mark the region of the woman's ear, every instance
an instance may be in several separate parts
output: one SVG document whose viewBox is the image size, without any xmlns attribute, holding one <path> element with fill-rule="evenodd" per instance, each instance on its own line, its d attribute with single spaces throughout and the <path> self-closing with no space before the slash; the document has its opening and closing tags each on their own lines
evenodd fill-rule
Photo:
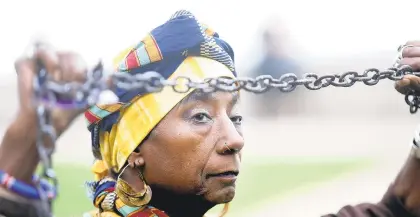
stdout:
<svg viewBox="0 0 420 217">
<path fill-rule="evenodd" d="M 129 167 L 134 168 L 143 167 L 145 162 L 143 157 L 140 151 L 139 152 L 139 148 L 136 148 L 130 155 L 127 160 Z"/>
</svg>

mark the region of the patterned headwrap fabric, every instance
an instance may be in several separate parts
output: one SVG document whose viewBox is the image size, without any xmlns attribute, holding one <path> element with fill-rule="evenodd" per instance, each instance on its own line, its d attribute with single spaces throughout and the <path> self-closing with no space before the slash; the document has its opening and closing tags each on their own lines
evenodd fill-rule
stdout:
<svg viewBox="0 0 420 217">
<path fill-rule="evenodd" d="M 194 80 L 220 76 L 231 77 L 236 77 L 233 51 L 229 44 L 219 38 L 218 34 L 206 26 L 200 24 L 190 12 L 182 10 L 177 12 L 164 24 L 152 30 L 141 42 L 119 55 L 123 60 L 119 61 L 115 71 L 135 74 L 155 71 L 161 74 L 164 78 L 171 79 L 180 76 L 187 76 Z M 145 94 L 144 90 L 140 89 L 127 91 L 120 89 L 115 90 L 115 94 L 120 98 L 118 103 L 103 105 L 95 105 L 84 113 L 91 133 L 93 152 L 103 161 L 97 161 L 93 168 L 99 179 L 106 175 L 106 170 L 110 168 L 117 172 L 121 170 L 129 156 L 166 114 L 178 103 L 191 92 L 183 94 L 174 92 L 171 88 L 167 87 L 158 93 Z"/>
</svg>

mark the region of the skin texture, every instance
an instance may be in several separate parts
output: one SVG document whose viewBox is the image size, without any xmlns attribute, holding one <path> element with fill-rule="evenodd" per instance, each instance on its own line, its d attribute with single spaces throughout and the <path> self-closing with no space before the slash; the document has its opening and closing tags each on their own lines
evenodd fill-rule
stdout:
<svg viewBox="0 0 420 217">
<path fill-rule="evenodd" d="M 239 98 L 238 94 L 220 92 L 211 94 L 206 94 L 196 91 L 187 97 L 174 108 L 168 114 L 155 128 L 147 139 L 139 146 L 138 151 L 133 153 L 128 159 L 129 167 L 122 177 L 133 186 L 140 191 L 143 185 L 138 182 L 138 171 L 141 167 L 147 184 L 152 185 L 153 198 L 157 200 L 155 192 L 164 191 L 170 191 L 176 194 L 178 199 L 188 195 L 207 202 L 205 207 L 232 201 L 235 194 L 235 176 L 227 180 L 222 178 L 212 177 L 212 175 L 229 171 L 240 172 L 241 153 L 244 143 L 241 126 L 242 118 L 239 113 L 237 103 Z M 206 212 L 208 208 L 202 212 Z"/>
</svg>

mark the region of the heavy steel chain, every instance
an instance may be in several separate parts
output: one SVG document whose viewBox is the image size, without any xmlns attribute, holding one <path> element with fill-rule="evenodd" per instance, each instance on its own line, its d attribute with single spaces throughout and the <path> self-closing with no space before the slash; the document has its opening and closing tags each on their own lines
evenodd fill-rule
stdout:
<svg viewBox="0 0 420 217">
<path fill-rule="evenodd" d="M 38 131 L 37 135 L 36 144 L 37 150 L 41 161 L 42 169 L 40 177 L 52 185 L 53 190 L 56 194 L 58 191 L 58 180 L 54 170 L 52 166 L 52 155 L 54 151 L 56 139 L 56 134 L 55 129 L 52 124 L 51 115 L 50 111 L 42 104 L 38 104 L 36 112 L 38 117 Z M 44 85 L 43 85 L 46 81 L 47 77 L 47 73 L 45 69 L 41 69 L 38 74 L 35 78 L 33 82 L 35 100 L 42 98 L 43 93 L 47 92 Z M 52 201 L 48 196 L 46 191 L 42 189 L 40 181 L 37 184 L 38 191 L 43 202 L 41 207 L 36 207 L 40 209 L 40 213 L 51 213 L 48 217 L 52 217 Z"/>
<path fill-rule="evenodd" d="M 116 88 L 128 90 L 141 89 L 145 93 L 161 92 L 164 87 L 170 87 L 174 92 L 181 93 L 186 93 L 193 89 L 199 89 L 205 92 L 209 92 L 222 91 L 229 92 L 241 90 L 258 94 L 266 92 L 272 89 L 276 89 L 282 92 L 293 92 L 297 87 L 302 86 L 310 90 L 318 90 L 329 86 L 340 87 L 350 87 L 359 82 L 363 83 L 370 86 L 378 84 L 379 80 L 388 79 L 393 81 L 400 80 L 405 74 L 411 74 L 420 76 L 419 72 L 413 72 L 412 68 L 408 66 L 403 66 L 396 68 L 391 68 L 381 71 L 375 68 L 367 69 L 361 74 L 352 71 L 341 74 L 327 75 L 319 75 L 312 73 L 305 74 L 300 78 L 294 73 L 285 74 L 278 78 L 274 78 L 268 75 L 262 75 L 255 78 L 232 78 L 220 77 L 210 78 L 198 81 L 190 78 L 181 76 L 171 80 L 166 79 L 156 72 L 152 71 L 140 74 L 118 73 L 113 73 L 109 78 L 105 78 L 102 64 L 98 64 L 94 69 L 88 72 L 87 78 L 84 83 L 61 83 L 50 80 L 44 68 L 42 69 L 34 81 L 35 91 L 35 99 L 38 106 L 39 127 L 40 131 L 38 136 L 37 145 L 40 155 L 42 164 L 44 165 L 43 176 L 51 181 L 57 187 L 57 180 L 51 162 L 51 156 L 53 153 L 53 147 L 47 147 L 44 142 L 44 136 L 47 135 L 53 144 L 55 142 L 56 136 L 49 117 L 49 110 L 53 107 L 60 107 L 65 109 L 86 108 L 100 101 L 101 95 L 108 90 L 115 90 Z M 420 106 L 420 97 L 417 97 L 416 93 L 412 92 L 406 96 L 406 101 L 410 106 L 410 112 L 415 113 Z M 118 97 L 114 100 L 118 101 Z"/>
<path fill-rule="evenodd" d="M 387 79 L 395 81 L 401 79 L 404 75 L 409 74 L 420 75 L 420 72 L 413 72 L 411 67 L 407 66 L 403 66 L 398 68 L 392 68 L 382 71 L 374 68 L 368 69 L 362 74 L 355 72 L 346 72 L 342 74 L 328 75 L 319 76 L 313 73 L 304 74 L 301 78 L 292 73 L 282 75 L 279 79 L 268 75 L 262 75 L 255 78 L 230 78 L 222 77 L 210 78 L 199 81 L 192 80 L 191 78 L 181 76 L 171 80 L 166 79 L 156 72 L 150 71 L 142 74 L 116 73 L 110 76 L 110 82 L 106 82 L 102 75 L 103 74 L 102 67 L 100 65 L 90 72 L 86 82 L 84 83 L 59 83 L 49 80 L 45 81 L 44 91 L 42 102 L 52 106 L 58 106 L 67 108 L 84 107 L 95 104 L 98 100 L 100 94 L 105 90 L 111 90 L 118 88 L 127 90 L 140 89 L 147 93 L 160 92 L 165 87 L 171 87 L 175 93 L 185 93 L 193 89 L 200 89 L 205 92 L 223 91 L 228 92 L 243 90 L 257 94 L 266 92 L 271 89 L 276 89 L 282 92 L 290 92 L 294 90 L 299 86 L 303 86 L 310 90 L 318 90 L 329 86 L 342 87 L 349 87 L 359 82 L 369 86 L 376 85 L 380 80 Z M 56 96 L 63 96 L 68 101 L 58 99 Z"/>
</svg>

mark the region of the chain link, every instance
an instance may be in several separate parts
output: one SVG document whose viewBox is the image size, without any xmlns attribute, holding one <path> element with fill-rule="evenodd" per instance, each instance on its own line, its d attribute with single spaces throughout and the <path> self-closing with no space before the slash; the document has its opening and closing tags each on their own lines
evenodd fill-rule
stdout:
<svg viewBox="0 0 420 217">
<path fill-rule="evenodd" d="M 405 97 L 405 102 L 409 105 L 411 114 L 415 114 L 418 110 L 420 107 L 420 92 L 412 90 L 408 92 Z"/>
</svg>

